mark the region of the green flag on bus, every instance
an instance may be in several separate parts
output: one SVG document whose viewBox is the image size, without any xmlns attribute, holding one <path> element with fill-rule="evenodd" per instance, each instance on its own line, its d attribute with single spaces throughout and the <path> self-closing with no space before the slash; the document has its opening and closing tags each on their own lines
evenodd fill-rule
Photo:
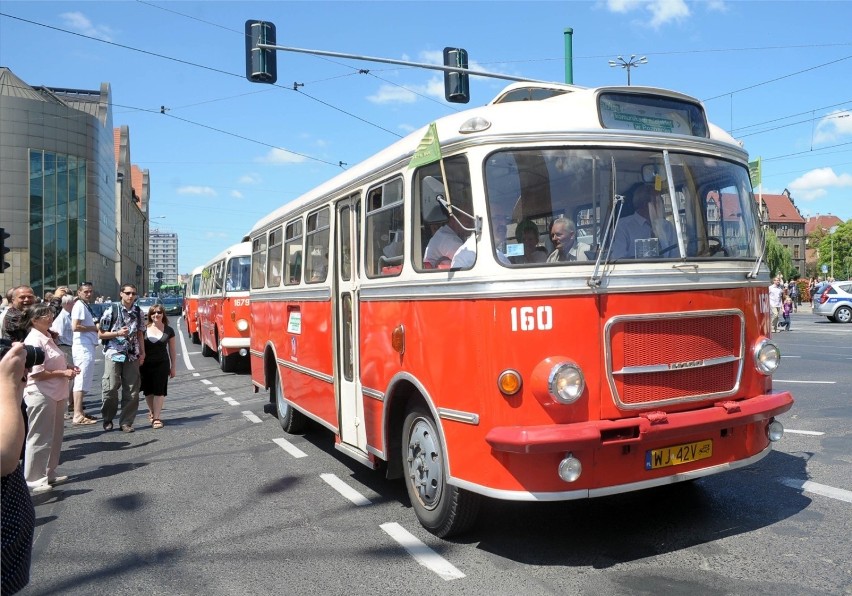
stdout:
<svg viewBox="0 0 852 596">
<path fill-rule="evenodd" d="M 760 157 L 755 161 L 749 162 L 749 173 L 752 185 L 755 187 L 761 184 L 762 178 L 761 158 Z"/>
<path fill-rule="evenodd" d="M 411 168 L 432 163 L 441 159 L 441 152 L 436 125 L 433 121 L 429 126 L 426 133 L 418 145 L 409 164 Z"/>
</svg>

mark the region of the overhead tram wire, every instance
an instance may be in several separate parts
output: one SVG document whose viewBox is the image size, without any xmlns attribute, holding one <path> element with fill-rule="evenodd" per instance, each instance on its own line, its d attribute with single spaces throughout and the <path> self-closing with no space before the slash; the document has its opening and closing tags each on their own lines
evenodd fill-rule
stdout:
<svg viewBox="0 0 852 596">
<path fill-rule="evenodd" d="M 0 16 L 10 18 L 27 23 L 94 41 L 155 57 L 237 78 L 243 79 L 244 75 L 226 71 L 153 52 L 130 46 L 97 38 L 79 33 L 12 15 L 0 11 Z M 293 92 L 294 91 L 305 97 L 341 113 L 392 135 L 401 139 L 402 135 L 363 118 L 310 95 L 300 90 L 296 90 L 291 87 L 275 84 L 274 87 Z"/>
</svg>

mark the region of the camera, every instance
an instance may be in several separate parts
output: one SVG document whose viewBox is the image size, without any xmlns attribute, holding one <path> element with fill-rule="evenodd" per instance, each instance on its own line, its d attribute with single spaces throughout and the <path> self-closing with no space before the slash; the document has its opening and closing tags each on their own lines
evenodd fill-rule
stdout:
<svg viewBox="0 0 852 596">
<path fill-rule="evenodd" d="M 36 365 L 44 364 L 45 354 L 41 348 L 24 344 L 24 348 L 26 353 L 25 364 L 25 368 L 29 369 Z M 0 339 L 0 359 L 2 359 L 11 348 L 13 343 L 13 342 L 7 339 Z"/>
</svg>

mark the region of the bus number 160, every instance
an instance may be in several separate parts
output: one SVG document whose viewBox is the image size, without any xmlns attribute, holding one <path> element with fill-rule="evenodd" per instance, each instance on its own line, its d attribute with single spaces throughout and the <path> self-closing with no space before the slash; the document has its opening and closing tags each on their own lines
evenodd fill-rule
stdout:
<svg viewBox="0 0 852 596">
<path fill-rule="evenodd" d="M 552 311 L 552 306 L 540 306 L 535 308 L 528 306 L 523 307 L 511 307 L 511 321 L 512 331 L 550 330 L 553 326 Z"/>
</svg>

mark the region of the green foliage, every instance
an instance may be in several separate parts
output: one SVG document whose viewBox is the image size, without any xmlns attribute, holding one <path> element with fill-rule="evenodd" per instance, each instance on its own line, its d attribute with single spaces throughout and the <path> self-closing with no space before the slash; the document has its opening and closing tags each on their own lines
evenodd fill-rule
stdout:
<svg viewBox="0 0 852 596">
<path fill-rule="evenodd" d="M 770 271 L 771 278 L 781 274 L 786 280 L 798 275 L 798 271 L 793 267 L 791 254 L 778 240 L 776 235 L 771 229 L 765 230 L 766 246 L 766 255 L 765 259 Z"/>
<path fill-rule="evenodd" d="M 833 233 L 824 234 L 819 241 L 818 245 L 819 253 L 818 274 L 823 276 L 821 266 L 824 264 L 828 266 L 828 275 L 832 277 L 832 255 L 833 257 L 833 278 L 838 279 L 852 279 L 852 219 L 846 222 L 838 225 Z"/>
</svg>

